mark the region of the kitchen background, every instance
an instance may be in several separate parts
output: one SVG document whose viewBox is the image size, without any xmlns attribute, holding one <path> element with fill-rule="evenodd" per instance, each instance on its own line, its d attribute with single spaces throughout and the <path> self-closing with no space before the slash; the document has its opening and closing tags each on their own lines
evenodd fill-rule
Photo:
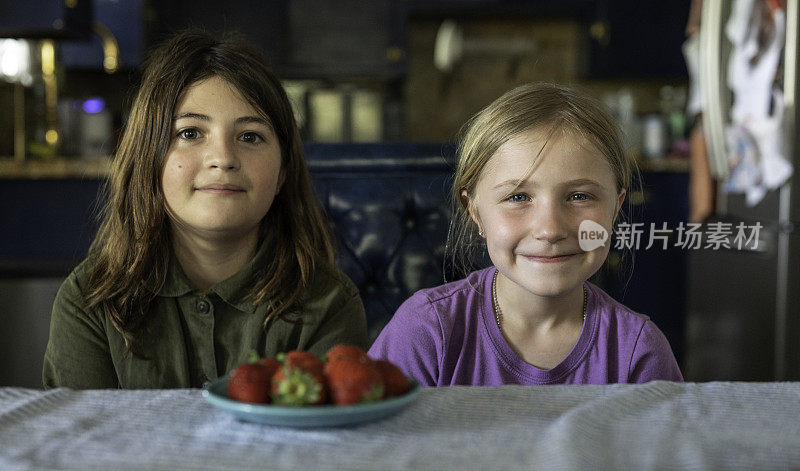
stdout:
<svg viewBox="0 0 800 471">
<path fill-rule="evenodd" d="M 138 68 L 149 47 L 170 32 L 192 25 L 215 31 L 237 30 L 263 49 L 294 102 L 307 145 L 338 145 L 358 151 L 358 146 L 428 144 L 446 149 L 468 118 L 506 90 L 528 81 L 545 80 L 583 87 L 604 101 L 619 119 L 644 172 L 642 190 L 630 194 L 641 221 L 676 224 L 688 218 L 688 122 L 684 113 L 689 82 L 682 52 L 690 1 L 620 0 L 418 0 L 227 0 L 164 0 L 35 0 L 0 4 L 0 260 L 0 385 L 40 386 L 41 357 L 48 334 L 50 306 L 60 281 L 85 254 L 93 234 L 97 191 L 128 113 L 127 107 L 138 80 Z M 607 289 L 634 309 L 651 315 L 666 333 L 684 370 L 692 371 L 685 343 L 687 321 L 686 251 L 678 249 L 637 253 L 633 277 L 615 252 L 610 256 Z"/>
</svg>

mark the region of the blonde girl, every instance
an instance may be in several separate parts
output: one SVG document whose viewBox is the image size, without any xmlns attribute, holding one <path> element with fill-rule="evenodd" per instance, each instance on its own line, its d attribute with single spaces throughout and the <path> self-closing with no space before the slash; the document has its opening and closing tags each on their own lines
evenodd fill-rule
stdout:
<svg viewBox="0 0 800 471">
<path fill-rule="evenodd" d="M 617 126 L 598 102 L 569 88 L 548 84 L 528 84 L 507 92 L 470 120 L 460 146 L 453 188 L 454 221 L 448 254 L 458 267 L 468 267 L 475 256 L 474 247 L 485 248 L 493 266 L 469 273 L 461 280 L 417 292 L 399 308 L 368 353 L 394 362 L 420 382 L 429 386 L 585 383 L 637 383 L 655 380 L 683 380 L 666 338 L 647 316 L 630 311 L 587 280 L 602 266 L 610 249 L 609 236 L 623 204 L 635 165 L 625 150 Z"/>
</svg>

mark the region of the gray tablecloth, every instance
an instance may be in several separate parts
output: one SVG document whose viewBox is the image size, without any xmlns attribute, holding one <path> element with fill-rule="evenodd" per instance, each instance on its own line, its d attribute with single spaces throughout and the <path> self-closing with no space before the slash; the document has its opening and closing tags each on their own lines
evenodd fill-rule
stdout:
<svg viewBox="0 0 800 471">
<path fill-rule="evenodd" d="M 199 390 L 127 391 L 77 391 L 65 389 L 46 391 L 11 388 L 0 388 L 0 469 L 161 469 L 165 470 L 276 469 L 406 470 L 627 469 L 800 469 L 800 383 L 712 383 L 682 384 L 658 382 L 642 385 L 507 387 L 458 387 L 423 390 L 418 400 L 399 414 L 377 422 L 353 427 L 303 430 L 243 423 L 205 402 Z"/>
</svg>

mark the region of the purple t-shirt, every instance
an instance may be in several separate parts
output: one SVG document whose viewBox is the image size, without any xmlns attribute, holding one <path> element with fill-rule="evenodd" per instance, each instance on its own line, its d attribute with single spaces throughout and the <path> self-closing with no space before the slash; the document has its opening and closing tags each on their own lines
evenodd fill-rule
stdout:
<svg viewBox="0 0 800 471">
<path fill-rule="evenodd" d="M 466 279 L 419 291 L 402 304 L 368 352 L 371 357 L 392 361 L 409 376 L 428 386 L 520 384 L 524 385 L 571 384 L 643 383 L 654 380 L 684 381 L 667 339 L 648 317 L 631 311 L 593 284 L 586 282 L 587 295 L 586 318 L 579 339 L 568 355 L 555 368 L 544 370 L 527 363 L 514 352 L 505 339 L 496 323 L 492 304 L 491 283 L 496 268 L 491 267 L 470 274 Z"/>
</svg>

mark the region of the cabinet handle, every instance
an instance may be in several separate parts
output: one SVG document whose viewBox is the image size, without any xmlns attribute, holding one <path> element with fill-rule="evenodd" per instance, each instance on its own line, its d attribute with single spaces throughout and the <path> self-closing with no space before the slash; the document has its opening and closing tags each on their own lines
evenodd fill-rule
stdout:
<svg viewBox="0 0 800 471">
<path fill-rule="evenodd" d="M 104 56 L 103 65 L 105 72 L 111 74 L 117 71 L 119 64 L 119 47 L 116 38 L 110 29 L 105 25 L 99 22 L 93 22 L 93 31 L 101 38 Z"/>
<path fill-rule="evenodd" d="M 608 47 L 610 40 L 610 26 L 608 21 L 602 20 L 598 20 L 591 24 L 589 31 L 591 37 L 597 41 L 600 45 L 604 47 Z"/>
<path fill-rule="evenodd" d="M 386 48 L 386 57 L 388 61 L 393 62 L 398 62 L 402 61 L 405 57 L 405 52 L 401 47 L 393 46 Z"/>
</svg>

